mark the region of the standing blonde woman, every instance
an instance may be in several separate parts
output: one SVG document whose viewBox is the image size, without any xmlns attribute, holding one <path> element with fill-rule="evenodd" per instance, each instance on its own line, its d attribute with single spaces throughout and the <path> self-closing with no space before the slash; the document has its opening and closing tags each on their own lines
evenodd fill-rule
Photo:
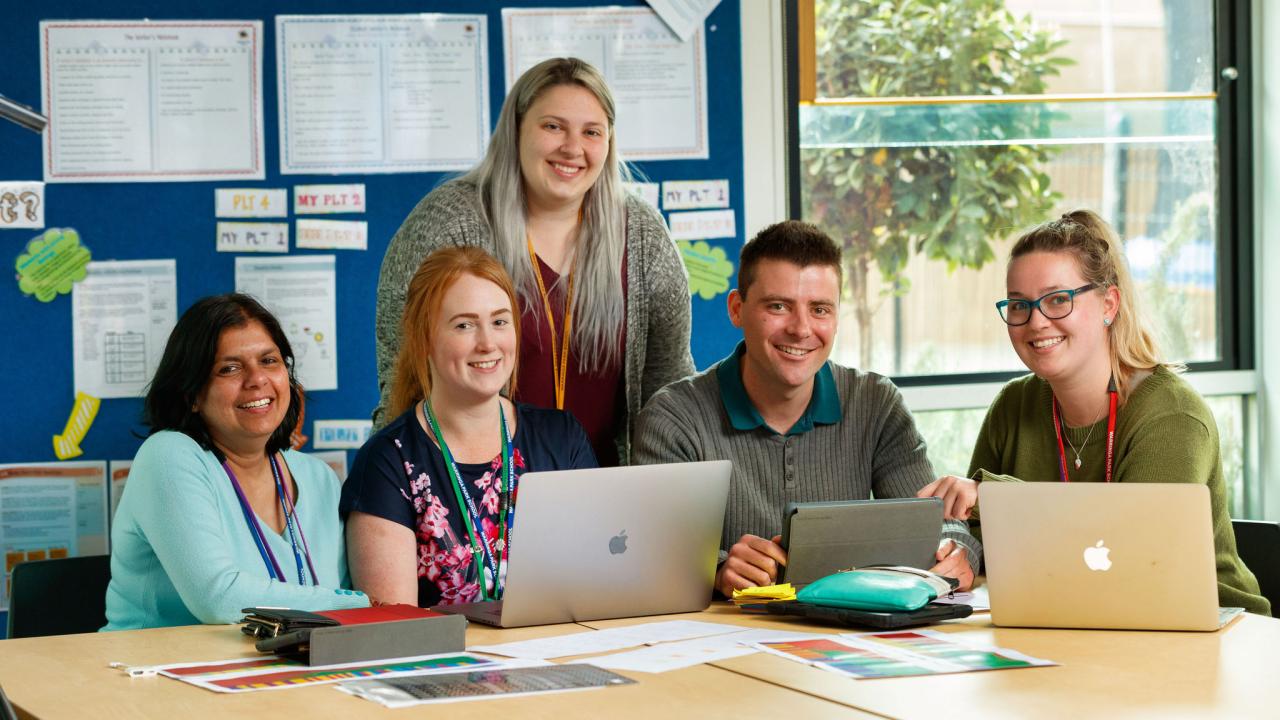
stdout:
<svg viewBox="0 0 1280 720">
<path fill-rule="evenodd" d="M 1216 423 L 1204 401 L 1178 374 L 1180 367 L 1162 362 L 1156 343 L 1136 307 L 1136 293 L 1117 237 L 1100 216 L 1082 209 L 1031 229 L 1015 242 L 1007 270 L 1007 298 L 996 303 L 1016 353 L 1033 374 L 1009 382 L 988 410 L 972 456 L 968 477 L 986 481 L 1139 482 L 1196 482 L 1209 486 L 1220 604 L 1270 615 L 1269 602 L 1261 596 L 1256 579 L 1238 558 L 1230 519 Z M 978 496 L 975 480 L 947 475 L 922 489 L 919 496 L 942 496 L 947 518 L 968 518 Z"/>
<path fill-rule="evenodd" d="M 626 462 L 631 419 L 655 390 L 694 371 L 690 350 L 690 300 L 684 267 L 658 213 L 623 190 L 627 171 L 617 153 L 615 105 L 599 71 L 577 58 L 555 58 L 532 67 L 521 76 L 508 94 L 483 162 L 464 176 L 437 187 L 410 213 L 388 247 L 379 279 L 376 327 L 381 404 L 374 414 L 376 426 L 387 422 L 393 363 L 401 344 L 401 321 L 409 279 L 424 257 L 444 246 L 476 246 L 491 252 L 511 274 L 518 294 L 522 333 L 516 400 L 569 411 L 582 423 L 603 466 Z"/>
</svg>

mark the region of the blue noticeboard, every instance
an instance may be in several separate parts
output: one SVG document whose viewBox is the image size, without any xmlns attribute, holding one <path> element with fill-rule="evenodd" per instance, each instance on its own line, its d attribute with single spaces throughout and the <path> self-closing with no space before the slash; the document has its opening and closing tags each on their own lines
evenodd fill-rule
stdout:
<svg viewBox="0 0 1280 720">
<path fill-rule="evenodd" d="M 77 1 L 49 5 L 18 3 L 6 8 L 0 30 L 0 94 L 40 109 L 39 25 L 41 20 L 245 19 L 263 21 L 263 85 L 266 179 L 251 182 L 51 183 L 45 187 L 45 227 L 75 228 L 96 260 L 176 259 L 178 315 L 200 297 L 234 290 L 235 254 L 215 252 L 214 187 L 289 188 L 303 184 L 364 183 L 368 200 L 365 214 L 334 217 L 368 222 L 368 250 L 297 250 L 292 240 L 289 257 L 314 253 L 336 255 L 338 390 L 309 392 L 304 433 L 312 435 L 312 420 L 367 419 L 377 399 L 373 325 L 375 288 L 385 247 L 411 208 L 447 175 L 440 173 L 317 176 L 279 174 L 275 16 L 282 14 L 382 14 L 436 12 L 486 13 L 488 20 L 490 122 L 496 121 L 505 93 L 501 3 L 484 0 L 462 4 L 435 0 L 378 0 L 353 4 L 319 0 L 231 0 L 213 4 L 106 0 L 94 3 Z M 75 400 L 70 296 L 63 295 L 45 304 L 20 293 L 15 280 L 0 282 L 0 314 L 5 350 L 0 355 L 0 387 L 7 402 L 0 419 L 0 463 L 55 461 L 52 439 L 66 424 Z M 707 241 L 735 264 L 741 238 L 743 174 L 739 3 L 725 0 L 706 21 L 709 159 L 644 162 L 637 166 L 650 181 L 728 179 L 729 206 L 737 215 L 739 237 Z M 142 440 L 141 399 L 104 399 L 95 421 L 80 446 L 84 452 L 78 459 L 131 459 Z M 701 368 L 729 353 L 739 335 L 727 321 L 723 294 L 707 300 L 694 295 L 694 358 Z M 10 123 L 0 122 L 0 181 L 42 180 L 41 137 Z M 0 250 L 11 265 L 38 230 L 2 230 Z M 551 1 L 544 3 L 519 3 L 518 7 L 644 5 L 638 2 Z M 293 236 L 294 213 L 285 218 L 244 221 L 288 222 Z"/>
</svg>

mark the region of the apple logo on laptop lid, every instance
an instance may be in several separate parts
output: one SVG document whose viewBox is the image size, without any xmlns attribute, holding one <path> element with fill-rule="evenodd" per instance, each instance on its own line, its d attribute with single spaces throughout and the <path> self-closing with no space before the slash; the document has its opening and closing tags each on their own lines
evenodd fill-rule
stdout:
<svg viewBox="0 0 1280 720">
<path fill-rule="evenodd" d="M 1104 546 L 1104 541 L 1100 539 L 1094 546 L 1086 548 L 1083 552 L 1084 562 L 1090 570 L 1097 571 L 1106 571 L 1111 568 L 1112 562 L 1109 557 L 1110 549 Z"/>
<path fill-rule="evenodd" d="M 627 537 L 625 529 L 617 535 L 611 538 L 609 542 L 609 550 L 611 554 L 616 555 L 625 553 L 627 549 L 626 543 L 627 541 Z"/>
</svg>

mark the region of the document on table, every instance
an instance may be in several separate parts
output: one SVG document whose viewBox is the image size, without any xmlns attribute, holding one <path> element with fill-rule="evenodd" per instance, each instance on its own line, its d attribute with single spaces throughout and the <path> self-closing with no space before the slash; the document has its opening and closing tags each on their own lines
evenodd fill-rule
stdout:
<svg viewBox="0 0 1280 720">
<path fill-rule="evenodd" d="M 4 554 L 4 577 L 0 587 L 0 611 L 8 608 L 9 571 L 19 562 L 108 553 L 107 524 L 106 463 L 102 461 L 65 461 L 56 463 L 0 464 L 0 548 Z"/>
<path fill-rule="evenodd" d="M 507 90 L 525 70 L 547 58 L 565 56 L 584 58 L 602 72 L 614 96 L 616 105 L 618 150 L 629 160 L 695 159 L 708 157 L 706 39 L 702 23 L 687 41 L 680 40 L 651 9 L 643 8 L 574 8 L 502 9 Z"/>
<path fill-rule="evenodd" d="M 44 111 L 51 121 L 44 137 L 45 182 L 151 182 L 264 178 L 262 83 L 262 21 L 110 21 L 44 21 L 40 22 L 41 74 Z"/>
<path fill-rule="evenodd" d="M 236 257 L 235 286 L 237 291 L 255 296 L 275 315 L 290 342 L 294 357 L 297 378 L 306 390 L 337 390 L 337 366 L 335 257 L 331 255 L 307 255 L 303 256 L 270 258 Z"/>
<path fill-rule="evenodd" d="M 933 602 L 937 604 L 966 604 L 971 606 L 974 612 L 990 612 L 990 603 L 987 586 L 983 585 L 968 592 L 955 592 L 950 596 L 937 598 Z"/>
<path fill-rule="evenodd" d="M 488 143 L 489 127 L 487 16 L 483 14 L 417 14 L 409 15 L 284 15 L 276 17 L 281 170 L 283 174 L 428 172 L 468 169 L 478 162 Z"/>
<path fill-rule="evenodd" d="M 89 262 L 85 279 L 75 285 L 72 292 L 73 366 L 76 390 L 99 398 L 142 397 L 157 368 L 169 335 L 176 323 L 176 262 L 171 259 Z"/>
<path fill-rule="evenodd" d="M 957 641 L 946 634 L 928 630 L 908 630 L 821 637 L 799 640 L 767 641 L 756 645 L 759 649 L 825 670 L 854 678 L 886 678 L 1047 666 L 1057 664 L 1005 648 L 975 646 Z"/>
<path fill-rule="evenodd" d="M 337 686 L 338 690 L 393 708 L 397 708 L 430 703 L 440 703 L 585 690 L 632 684 L 633 680 L 587 664 L 565 664 L 528 667 L 500 667 L 490 670 L 441 674 L 424 677 L 414 676 L 348 682 Z"/>
<path fill-rule="evenodd" d="M 448 673 L 462 669 L 495 668 L 506 664 L 464 652 L 319 666 L 309 666 L 297 661 L 272 656 L 199 663 L 183 663 L 129 670 L 130 674 L 150 674 L 155 673 L 218 693 L 237 693 L 291 688 L 334 683 L 362 678 Z"/>
<path fill-rule="evenodd" d="M 586 660 L 590 664 L 607 669 L 659 673 L 704 663 L 752 654 L 760 651 L 750 643 L 755 643 L 820 637 L 818 633 L 777 630 L 749 629 L 731 633 L 661 644 Z"/>
<path fill-rule="evenodd" d="M 643 645 L 730 633 L 740 631 L 740 626 L 694 621 L 662 621 L 597 631 L 556 636 L 532 640 L 468 647 L 469 651 L 486 653 L 526 659 L 545 659 L 604 652 Z"/>
</svg>

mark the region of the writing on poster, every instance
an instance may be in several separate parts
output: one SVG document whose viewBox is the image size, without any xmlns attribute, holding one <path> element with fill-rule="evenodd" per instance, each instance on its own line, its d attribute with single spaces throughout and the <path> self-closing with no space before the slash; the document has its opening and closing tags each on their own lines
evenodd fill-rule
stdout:
<svg viewBox="0 0 1280 720">
<path fill-rule="evenodd" d="M 318 420 L 314 422 L 314 448 L 319 449 L 358 449 L 367 441 L 372 431 L 372 421 L 353 419 L 351 420 Z"/>
<path fill-rule="evenodd" d="M 729 180 L 696 180 L 694 181 L 668 181 L 662 183 L 662 199 L 663 207 L 668 210 L 723 208 L 729 207 Z"/>
<path fill-rule="evenodd" d="M 286 217 L 288 213 L 287 193 L 286 189 L 243 188 L 216 188 L 215 194 L 216 218 L 273 217 Z"/>
<path fill-rule="evenodd" d="M 334 255 L 308 255 L 292 257 L 236 257 L 235 272 L 236 291 L 254 295 L 276 316 L 289 339 L 294 354 L 297 379 L 308 390 L 337 390 L 336 264 Z"/>
<path fill-rule="evenodd" d="M 704 241 L 678 243 L 681 257 L 688 273 L 691 296 L 695 294 L 705 300 L 709 300 L 728 291 L 735 270 L 733 262 L 727 259 L 724 248 L 711 246 Z"/>
<path fill-rule="evenodd" d="M 218 252 L 256 252 L 283 253 L 289 251 L 289 225 L 285 223 L 252 223 L 218 222 L 216 230 L 217 239 L 216 248 Z"/>
<path fill-rule="evenodd" d="M 736 237 L 735 212 L 731 210 L 713 210 L 669 213 L 670 234 L 674 240 L 689 240 L 727 238 Z"/>
<path fill-rule="evenodd" d="M 56 457 L 60 460 L 66 460 L 84 454 L 79 445 L 87 433 L 95 418 L 100 406 L 100 399 L 82 392 L 77 392 L 75 402 L 69 418 L 61 434 L 53 436 L 53 445 Z"/>
<path fill-rule="evenodd" d="M 367 221 L 340 221 L 305 219 L 297 219 L 296 244 L 297 248 L 363 250 L 367 249 Z"/>
<path fill-rule="evenodd" d="M 82 245 L 79 234 L 73 229 L 61 229 L 53 228 L 29 241 L 25 252 L 19 255 L 15 263 L 19 281 L 19 288 L 25 295 L 34 295 L 40 302 L 49 302 L 58 295 L 71 292 L 73 285 L 86 277 L 87 267 L 91 259 L 91 252 Z"/>
<path fill-rule="evenodd" d="M 159 364 L 168 337 L 177 320 L 176 260 L 162 260 L 102 261 L 90 263 L 84 280 L 76 284 L 72 296 L 72 345 L 75 388 L 97 398 L 142 397 Z"/>
<path fill-rule="evenodd" d="M 0 182 L 0 229 L 42 229 L 44 225 L 44 182 Z"/>
<path fill-rule="evenodd" d="M 364 213 L 366 209 L 366 192 L 364 184 L 349 184 L 345 185 L 299 185 L 294 187 L 294 213 L 300 215 L 309 214 Z"/>
</svg>

